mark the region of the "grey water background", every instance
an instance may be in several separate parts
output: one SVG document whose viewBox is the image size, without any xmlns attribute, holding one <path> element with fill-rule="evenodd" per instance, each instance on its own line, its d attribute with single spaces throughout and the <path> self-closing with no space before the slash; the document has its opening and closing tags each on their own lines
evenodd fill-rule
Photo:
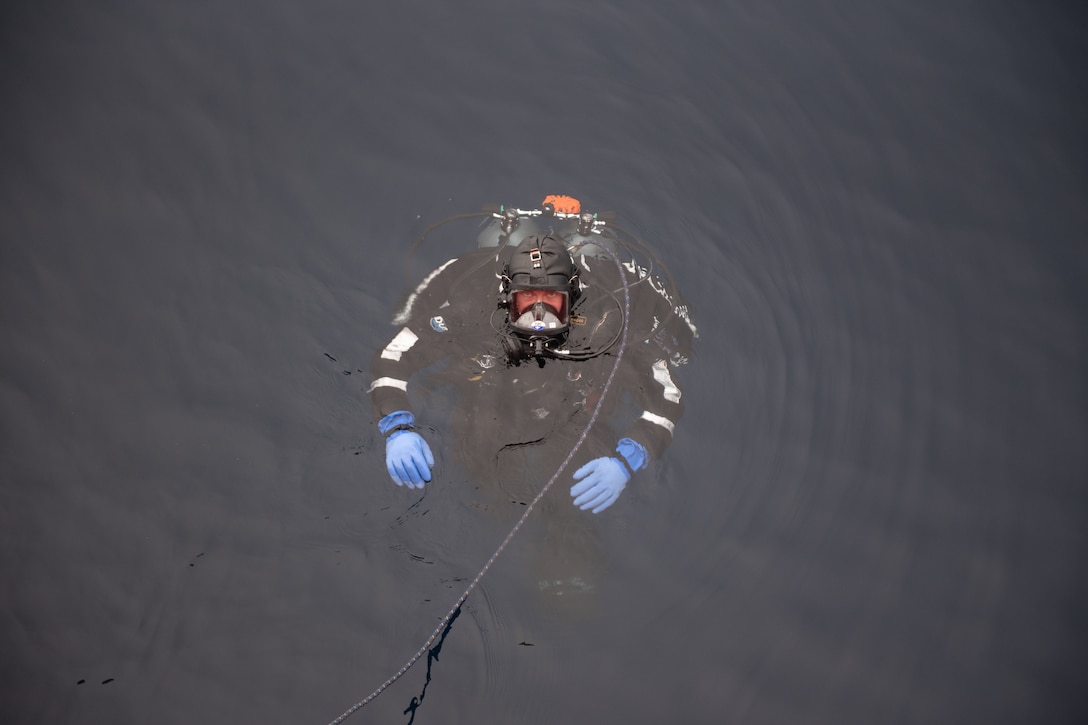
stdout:
<svg viewBox="0 0 1088 725">
<path fill-rule="evenodd" d="M 365 394 L 367 360 L 390 337 L 393 306 L 427 269 L 462 250 L 426 244 L 406 265 L 406 248 L 432 222 L 494 202 L 530 207 L 549 193 L 574 194 L 590 209 L 613 210 L 667 260 L 701 330 L 694 362 L 677 373 L 688 408 L 667 456 L 594 521 L 603 573 L 584 590 L 556 597 L 531 577 L 531 557 L 547 556 L 545 522 L 531 520 L 476 590 L 431 663 L 423 660 L 350 722 L 1076 723 L 1086 720 L 1086 276 L 1085 11 L 1075 3 L 402 2 L 7 2 L 0 14 L 0 311 L 4 340 L 0 371 L 0 720 L 6 723 L 326 723 L 379 685 L 414 653 L 512 524 L 473 509 L 457 476 L 439 476 L 422 497 L 391 485 Z M 438 413 L 428 429 L 444 471 L 453 471 Z"/>
</svg>

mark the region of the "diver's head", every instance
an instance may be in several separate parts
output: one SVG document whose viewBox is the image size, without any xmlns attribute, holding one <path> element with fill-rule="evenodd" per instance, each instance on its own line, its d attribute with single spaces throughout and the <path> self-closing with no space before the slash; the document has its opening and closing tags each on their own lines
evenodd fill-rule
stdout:
<svg viewBox="0 0 1088 725">
<path fill-rule="evenodd" d="M 523 340 L 544 341 L 551 344 L 561 341 L 569 330 L 571 306 L 578 292 L 578 269 L 562 241 L 550 236 L 533 236 L 524 240 L 504 258 L 502 276 L 502 304 L 507 307 L 509 324 L 513 333 Z"/>
</svg>

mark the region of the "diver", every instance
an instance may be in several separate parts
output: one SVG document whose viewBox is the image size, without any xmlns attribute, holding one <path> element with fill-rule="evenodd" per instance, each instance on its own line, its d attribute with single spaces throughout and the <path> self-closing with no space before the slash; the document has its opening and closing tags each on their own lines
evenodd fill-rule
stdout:
<svg viewBox="0 0 1088 725">
<path fill-rule="evenodd" d="M 615 503 L 635 473 L 664 454 L 683 411 L 682 392 L 672 376 L 676 367 L 687 362 L 697 331 L 676 292 L 650 269 L 616 255 L 622 246 L 620 237 L 587 241 L 594 224 L 588 217 L 575 229 L 523 235 L 519 242 L 482 247 L 446 262 L 425 277 L 393 318 L 400 329 L 374 357 L 369 392 L 380 431 L 386 438 L 386 465 L 396 485 L 422 489 L 431 479 L 436 460 L 427 441 L 419 432 L 409 399 L 409 381 L 424 371 L 438 368 L 425 390 L 452 383 L 459 397 L 450 422 L 472 475 L 509 480 L 558 464 L 584 433 L 620 351 L 619 340 L 627 326 L 627 345 L 600 415 L 581 449 L 570 492 L 575 507 L 597 514 Z"/>
</svg>

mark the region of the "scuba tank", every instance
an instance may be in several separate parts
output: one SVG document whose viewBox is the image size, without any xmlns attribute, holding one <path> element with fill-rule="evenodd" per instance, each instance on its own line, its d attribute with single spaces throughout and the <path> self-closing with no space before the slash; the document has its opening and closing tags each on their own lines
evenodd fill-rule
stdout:
<svg viewBox="0 0 1088 725">
<path fill-rule="evenodd" d="M 540 234 L 539 227 L 536 221 L 519 214 L 517 209 L 504 207 L 496 217 L 484 227 L 478 236 L 477 243 L 478 248 L 505 246 L 517 247 L 526 237 Z"/>
<path fill-rule="evenodd" d="M 613 241 L 593 232 L 596 226 L 596 216 L 590 212 L 580 213 L 579 218 L 565 220 L 556 233 L 565 244 L 570 252 L 575 255 L 610 258 L 616 251 Z"/>
<path fill-rule="evenodd" d="M 477 248 L 505 246 L 517 247 L 526 237 L 549 234 L 562 240 L 572 253 L 585 256 L 610 258 L 609 249 L 613 254 L 617 251 L 613 240 L 602 237 L 596 229 L 600 224 L 596 214 L 580 211 L 580 202 L 570 197 L 548 196 L 542 205 L 542 209 L 533 215 L 515 208 L 503 207 L 477 236 Z M 555 227 L 543 230 L 537 219 L 542 218 L 559 222 Z"/>
</svg>

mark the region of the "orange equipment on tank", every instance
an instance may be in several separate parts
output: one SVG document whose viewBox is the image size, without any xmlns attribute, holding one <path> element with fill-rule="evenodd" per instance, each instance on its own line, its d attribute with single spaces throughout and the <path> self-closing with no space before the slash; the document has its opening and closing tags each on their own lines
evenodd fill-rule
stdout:
<svg viewBox="0 0 1088 725">
<path fill-rule="evenodd" d="M 581 207 L 580 201 L 570 196 L 560 195 L 549 195 L 543 200 L 542 204 L 551 204 L 556 212 L 563 213 L 576 214 L 580 213 Z"/>
</svg>

